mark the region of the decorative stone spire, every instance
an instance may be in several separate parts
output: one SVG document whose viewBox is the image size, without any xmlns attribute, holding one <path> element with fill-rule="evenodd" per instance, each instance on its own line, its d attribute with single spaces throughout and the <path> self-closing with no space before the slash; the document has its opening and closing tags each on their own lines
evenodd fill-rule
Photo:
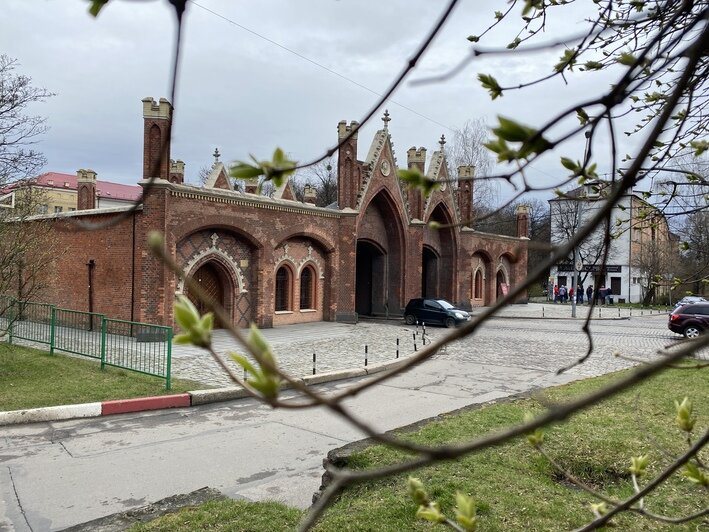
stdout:
<svg viewBox="0 0 709 532">
<path fill-rule="evenodd" d="M 219 161 L 220 153 L 217 147 L 216 149 L 216 146 L 213 155 L 214 159 L 214 164 L 217 164 Z"/>
<path fill-rule="evenodd" d="M 387 109 L 386 108 L 382 119 L 382 120 L 384 123 L 384 130 L 387 131 L 388 131 L 388 122 L 392 120 L 391 119 Z"/>
<path fill-rule="evenodd" d="M 443 133 L 440 138 L 439 143 L 441 147 L 441 151 L 443 151 L 444 147 L 445 143 L 446 144 L 445 136 Z"/>
</svg>

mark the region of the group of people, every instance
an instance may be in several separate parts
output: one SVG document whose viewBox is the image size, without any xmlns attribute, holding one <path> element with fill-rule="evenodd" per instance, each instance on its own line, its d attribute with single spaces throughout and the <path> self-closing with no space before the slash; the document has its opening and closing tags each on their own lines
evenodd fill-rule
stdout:
<svg viewBox="0 0 709 532">
<path fill-rule="evenodd" d="M 554 303 L 566 303 L 576 296 L 576 304 L 584 304 L 584 288 L 581 284 L 575 294 L 573 287 L 568 288 L 564 285 L 554 285 L 553 289 Z M 585 290 L 586 302 L 589 306 L 594 299 L 598 299 L 598 304 L 610 304 L 611 289 L 603 286 L 594 291 L 593 285 L 589 285 Z"/>
</svg>

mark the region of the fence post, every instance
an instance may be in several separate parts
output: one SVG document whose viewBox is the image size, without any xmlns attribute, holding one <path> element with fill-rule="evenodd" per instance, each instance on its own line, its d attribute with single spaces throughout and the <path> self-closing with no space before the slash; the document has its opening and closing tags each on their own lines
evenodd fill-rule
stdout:
<svg viewBox="0 0 709 532">
<path fill-rule="evenodd" d="M 55 339 L 56 313 L 56 308 L 53 304 L 51 307 L 50 322 L 50 352 L 49 350 L 50 355 L 54 355 Z"/>
<path fill-rule="evenodd" d="M 15 319 L 13 312 L 14 302 L 14 298 L 11 298 L 9 305 L 9 310 L 8 317 L 9 315 L 8 336 L 8 343 L 12 345 L 13 335 L 13 327 Z"/>
<path fill-rule="evenodd" d="M 103 316 L 101 326 L 101 369 L 105 369 L 106 354 L 107 319 Z"/>
<path fill-rule="evenodd" d="M 171 389 L 171 361 L 172 341 L 173 331 L 170 326 L 167 330 L 167 362 L 166 389 L 169 390 Z"/>
</svg>

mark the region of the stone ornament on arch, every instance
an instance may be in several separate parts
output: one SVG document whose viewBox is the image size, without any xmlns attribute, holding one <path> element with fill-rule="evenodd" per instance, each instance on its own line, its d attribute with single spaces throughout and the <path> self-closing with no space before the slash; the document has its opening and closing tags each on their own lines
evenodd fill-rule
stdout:
<svg viewBox="0 0 709 532">
<path fill-rule="evenodd" d="M 308 245 L 308 254 L 303 259 L 299 260 L 295 259 L 289 252 L 289 244 L 285 243 L 282 247 L 283 251 L 282 256 L 274 258 L 274 263 L 275 265 L 274 272 L 277 271 L 281 263 L 285 262 L 289 262 L 292 266 L 296 274 L 296 277 L 299 278 L 303 267 L 308 263 L 312 263 L 317 271 L 318 278 L 322 280 L 325 279 L 324 273 L 324 269 L 319 259 L 313 255 L 313 249 L 312 245 Z"/>
<path fill-rule="evenodd" d="M 227 268 L 234 279 L 236 279 L 239 293 L 243 294 L 248 292 L 245 281 L 245 278 L 242 270 L 239 266 L 237 260 L 226 251 L 218 247 L 219 236 L 214 232 L 210 238 L 212 242 L 212 246 L 194 255 L 185 266 L 183 270 L 185 277 L 189 277 L 190 274 L 195 272 L 195 266 L 201 263 L 207 263 L 206 259 L 210 257 L 219 257 L 219 263 Z M 180 294 L 184 293 L 184 288 L 185 280 L 184 278 L 179 281 L 177 288 L 177 293 Z"/>
</svg>

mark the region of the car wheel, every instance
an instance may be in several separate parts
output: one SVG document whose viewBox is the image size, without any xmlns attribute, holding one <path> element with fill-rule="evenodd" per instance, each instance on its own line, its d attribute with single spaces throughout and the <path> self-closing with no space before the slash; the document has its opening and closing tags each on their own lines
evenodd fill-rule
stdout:
<svg viewBox="0 0 709 532">
<path fill-rule="evenodd" d="M 455 320 L 452 318 L 450 317 L 446 318 L 446 319 L 444 323 L 447 328 L 451 328 L 455 326 Z"/>
<path fill-rule="evenodd" d="M 414 315 L 413 315 L 410 314 L 405 316 L 405 320 L 406 324 L 411 325 L 413 325 L 416 321 L 416 319 Z"/>
<path fill-rule="evenodd" d="M 700 330 L 697 326 L 689 325 L 691 326 L 687 326 L 684 330 L 683 333 L 685 337 L 690 339 L 697 338 L 701 332 L 701 328 Z"/>
</svg>

